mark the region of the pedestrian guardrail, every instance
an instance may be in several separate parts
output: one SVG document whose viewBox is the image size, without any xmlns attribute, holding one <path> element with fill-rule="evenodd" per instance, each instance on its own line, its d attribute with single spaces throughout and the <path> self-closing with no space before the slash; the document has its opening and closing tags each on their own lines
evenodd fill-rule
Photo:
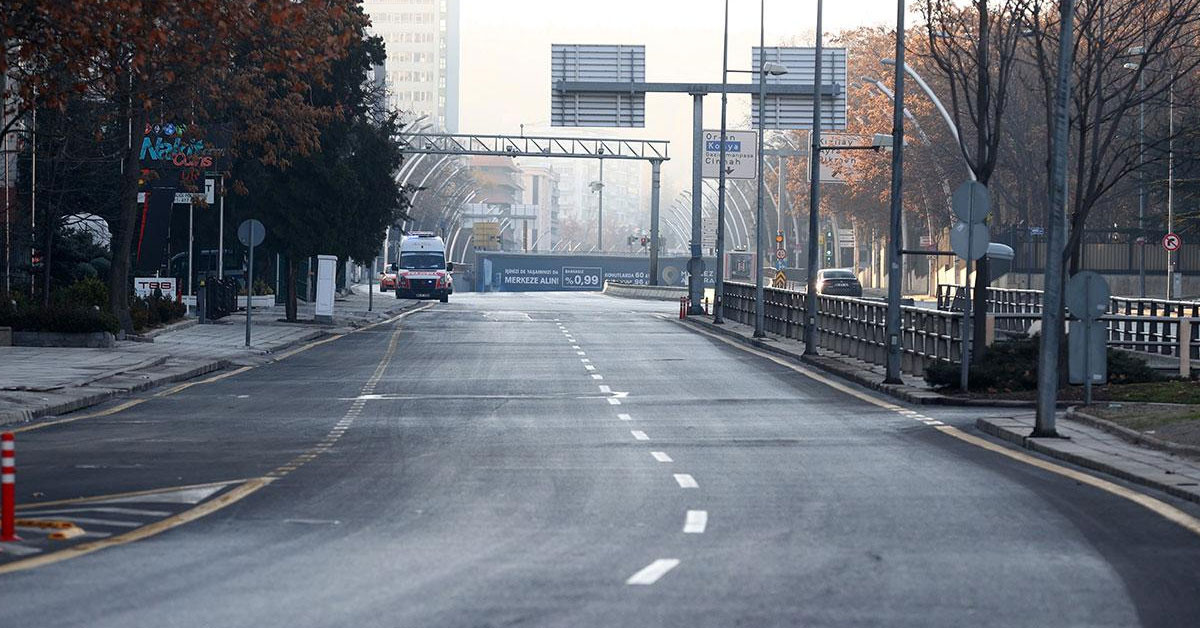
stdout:
<svg viewBox="0 0 1200 628">
<path fill-rule="evenodd" d="M 1108 345 L 1129 350 L 1166 356 L 1200 359 L 1200 302 L 1145 298 L 1111 297 L 1107 315 L 1101 318 L 1108 326 Z M 987 301 L 988 311 L 995 320 L 995 328 L 998 334 L 1025 334 L 1041 319 L 1043 292 L 1035 290 L 989 288 Z M 961 311 L 961 304 L 973 291 L 959 285 L 939 284 L 937 292 L 938 310 L 952 312 Z M 1180 372 L 1191 369 L 1181 361 Z"/>
<path fill-rule="evenodd" d="M 817 297 L 818 309 L 816 319 L 818 348 L 854 357 L 872 364 L 885 365 L 887 356 L 886 337 L 886 302 L 859 298 L 821 295 Z M 930 365 L 940 362 L 959 362 L 962 353 L 961 336 L 962 314 L 911 306 L 901 306 L 902 370 L 920 377 Z M 789 338 L 803 339 L 806 316 L 806 292 L 797 290 L 789 290 L 764 287 L 764 331 Z M 723 314 L 729 319 L 745 324 L 754 324 L 755 285 L 725 281 L 723 296 Z"/>
</svg>

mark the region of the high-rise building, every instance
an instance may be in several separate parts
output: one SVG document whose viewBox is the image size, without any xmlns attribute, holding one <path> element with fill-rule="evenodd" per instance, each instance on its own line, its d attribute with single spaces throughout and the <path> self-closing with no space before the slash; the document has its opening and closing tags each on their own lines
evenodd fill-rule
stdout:
<svg viewBox="0 0 1200 628">
<path fill-rule="evenodd" d="M 446 132 L 457 132 L 459 116 L 459 83 L 460 19 L 459 0 L 363 0 L 363 6 L 371 21 L 371 32 L 383 38 L 387 53 L 384 75 L 392 107 L 416 116 L 427 115 L 430 122 Z"/>
</svg>

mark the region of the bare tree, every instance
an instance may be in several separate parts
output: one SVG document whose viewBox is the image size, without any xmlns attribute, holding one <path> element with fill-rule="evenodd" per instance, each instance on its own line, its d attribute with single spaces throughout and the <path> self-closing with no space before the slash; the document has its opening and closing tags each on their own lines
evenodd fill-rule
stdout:
<svg viewBox="0 0 1200 628">
<path fill-rule="evenodd" d="M 1184 80 L 1200 67 L 1200 48 L 1196 47 L 1200 30 L 1200 0 L 1082 0 L 1077 3 L 1074 84 L 1070 115 L 1071 153 L 1070 183 L 1072 188 L 1069 237 L 1063 255 L 1071 274 L 1080 270 L 1084 229 L 1094 210 L 1103 206 L 1108 195 L 1148 164 L 1165 157 L 1164 147 L 1179 133 L 1156 133 L 1139 142 L 1137 123 L 1139 106 L 1164 114 L 1170 99 L 1181 112 L 1192 103 L 1191 82 Z M 1052 61 L 1058 48 L 1059 14 L 1048 0 L 1031 1 L 1026 32 L 1037 62 L 1037 75 L 1044 98 L 1046 120 L 1051 120 L 1054 78 Z"/>
<path fill-rule="evenodd" d="M 1022 19 L 1027 9 L 1027 0 L 1005 0 L 990 3 L 985 0 L 976 0 L 965 6 L 952 0 L 926 0 L 921 9 L 928 37 L 928 56 L 939 71 L 949 89 L 951 114 L 959 131 L 958 146 L 976 180 L 987 186 L 995 171 L 1001 151 L 1002 133 L 1015 66 L 1018 62 L 1019 45 L 1023 31 Z M 986 291 L 991 279 L 987 259 L 983 258 L 977 266 L 972 308 L 979 312 L 986 312 Z M 978 356 L 986 345 L 986 317 L 980 316 L 974 320 L 972 353 Z"/>
</svg>

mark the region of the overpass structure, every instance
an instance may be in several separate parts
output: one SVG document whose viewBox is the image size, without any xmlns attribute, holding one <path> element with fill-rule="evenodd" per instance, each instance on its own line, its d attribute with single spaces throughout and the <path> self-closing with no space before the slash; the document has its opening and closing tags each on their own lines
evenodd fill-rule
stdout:
<svg viewBox="0 0 1200 628">
<path fill-rule="evenodd" d="M 651 215 L 650 274 L 652 285 L 657 285 L 659 273 L 659 253 L 660 249 L 659 224 L 662 161 L 669 160 L 669 141 L 661 140 L 618 139 L 513 135 L 418 133 L 405 134 L 406 145 L 403 153 L 424 155 L 443 155 L 443 160 L 455 156 L 485 156 L 633 160 L 649 161 L 652 169 L 651 186 Z"/>
</svg>

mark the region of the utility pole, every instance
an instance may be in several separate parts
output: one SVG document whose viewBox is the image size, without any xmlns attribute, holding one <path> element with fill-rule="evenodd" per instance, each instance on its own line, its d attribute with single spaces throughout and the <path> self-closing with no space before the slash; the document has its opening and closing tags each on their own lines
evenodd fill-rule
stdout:
<svg viewBox="0 0 1200 628">
<path fill-rule="evenodd" d="M 890 211 L 888 253 L 888 287 L 886 313 L 886 328 L 887 350 L 885 384 L 901 384 L 900 305 L 902 266 L 901 261 L 902 227 L 903 146 L 904 138 L 904 106 L 905 0 L 898 0 L 897 5 L 895 84 L 895 96 L 893 100 L 893 133 Z"/>
<path fill-rule="evenodd" d="M 1062 338 L 1064 317 L 1063 308 L 1063 255 L 1066 241 L 1065 224 L 1066 184 L 1069 132 L 1068 126 L 1074 43 L 1073 27 L 1074 13 L 1074 0 L 1061 0 L 1061 30 L 1053 134 L 1052 164 L 1050 178 L 1050 205 L 1047 220 L 1047 249 L 1041 339 L 1038 367 L 1038 390 L 1035 427 L 1031 437 L 1056 437 L 1056 405 L 1059 380 L 1059 350 Z"/>
<path fill-rule="evenodd" d="M 823 56 L 823 28 L 822 24 L 823 0 L 817 0 L 817 11 L 815 47 L 814 97 L 810 152 L 809 151 L 810 181 L 810 193 L 807 282 L 805 300 L 804 355 L 814 356 L 818 354 L 817 345 L 816 320 L 817 303 L 816 292 L 816 280 L 818 261 L 819 216 L 820 196 L 820 152 L 823 94 L 822 84 Z"/>
<path fill-rule="evenodd" d="M 723 300 L 725 240 L 726 182 L 727 178 L 726 167 L 727 99 L 728 61 L 729 0 L 725 0 L 724 13 L 724 24 L 720 129 L 718 201 L 717 229 L 716 242 L 717 247 L 713 318 L 713 324 L 723 324 Z"/>
<path fill-rule="evenodd" d="M 756 279 L 755 290 L 755 328 L 753 334 L 754 338 L 762 338 L 766 336 L 764 328 L 765 311 L 763 277 L 764 258 L 763 253 L 765 248 L 763 240 L 764 204 L 765 183 L 763 150 L 766 127 L 765 87 L 766 79 L 765 65 L 766 61 L 765 34 L 765 0 L 760 0 L 760 55 L 758 71 L 759 91 L 758 110 L 759 131 L 757 142 L 757 186 L 755 240 Z M 816 82 L 819 91 L 820 76 L 818 71 Z M 722 134 L 721 142 L 723 148 L 725 139 Z M 817 66 L 820 66 L 819 52 Z M 722 159 L 722 172 L 725 163 Z"/>
</svg>

